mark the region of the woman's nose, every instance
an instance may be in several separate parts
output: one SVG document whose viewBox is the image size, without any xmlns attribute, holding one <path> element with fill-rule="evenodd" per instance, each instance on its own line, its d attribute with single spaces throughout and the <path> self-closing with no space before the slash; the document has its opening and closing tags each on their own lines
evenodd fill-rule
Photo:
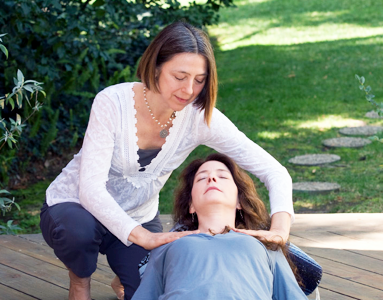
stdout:
<svg viewBox="0 0 383 300">
<path fill-rule="evenodd" d="M 191 80 L 187 80 L 185 83 L 184 88 L 183 86 L 183 90 L 186 94 L 191 95 L 193 94 L 193 81 Z"/>
<path fill-rule="evenodd" d="M 208 180 L 209 184 L 211 181 L 216 182 L 216 180 L 215 176 L 211 176 L 213 175 L 209 176 Z"/>
</svg>

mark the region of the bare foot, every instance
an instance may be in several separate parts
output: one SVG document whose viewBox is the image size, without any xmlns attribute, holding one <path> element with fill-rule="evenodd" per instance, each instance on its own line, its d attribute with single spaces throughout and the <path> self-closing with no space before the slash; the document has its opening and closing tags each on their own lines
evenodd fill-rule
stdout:
<svg viewBox="0 0 383 300">
<path fill-rule="evenodd" d="M 114 276 L 116 277 L 112 280 L 111 285 L 112 288 L 116 294 L 118 299 L 121 300 L 125 299 L 124 298 L 124 288 L 120 281 L 119 277 L 118 276 Z"/>
<path fill-rule="evenodd" d="M 69 295 L 69 300 L 91 300 L 90 291 L 90 282 L 91 278 L 89 277 L 85 278 L 81 278 L 76 275 L 70 270 L 69 271 L 70 284 Z"/>
</svg>

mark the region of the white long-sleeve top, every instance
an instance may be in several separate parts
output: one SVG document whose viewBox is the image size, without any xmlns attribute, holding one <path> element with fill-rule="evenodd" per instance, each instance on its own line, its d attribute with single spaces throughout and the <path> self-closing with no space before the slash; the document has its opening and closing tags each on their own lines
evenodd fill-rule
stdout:
<svg viewBox="0 0 383 300">
<path fill-rule="evenodd" d="M 98 93 L 93 103 L 89 121 L 82 148 L 49 186 L 46 193 L 46 199 L 49 206 L 65 202 L 78 202 L 87 210 L 113 234 L 126 245 L 132 244 L 127 240 L 131 231 L 137 226 L 153 219 L 158 211 L 159 193 L 174 169 L 178 167 L 197 146 L 205 145 L 231 157 L 239 166 L 255 175 L 265 184 L 269 192 L 271 214 L 282 211 L 287 212 L 294 218 L 292 199 L 292 180 L 286 169 L 269 154 L 239 131 L 233 123 L 218 110 L 214 109 L 209 129 L 204 120 L 204 113 L 191 104 L 178 112 L 164 144 L 158 154 L 142 172 L 138 161 L 137 124 L 133 87 L 134 83 L 123 83 L 109 87 Z"/>
</svg>

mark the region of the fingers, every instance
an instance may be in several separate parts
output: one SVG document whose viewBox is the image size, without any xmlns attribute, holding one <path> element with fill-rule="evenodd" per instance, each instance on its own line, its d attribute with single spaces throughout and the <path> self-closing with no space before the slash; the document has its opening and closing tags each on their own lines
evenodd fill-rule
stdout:
<svg viewBox="0 0 383 300">
<path fill-rule="evenodd" d="M 277 233 L 272 231 L 258 230 L 254 230 L 238 229 L 234 228 L 233 231 L 249 235 L 255 237 L 260 240 L 260 241 L 273 243 L 280 244 L 284 242 L 282 237 Z"/>
<path fill-rule="evenodd" d="M 174 241 L 178 239 L 191 234 L 195 234 L 199 233 L 199 229 L 194 231 L 173 232 L 163 233 L 152 233 L 152 236 L 150 240 L 150 244 L 147 244 L 144 248 L 148 250 L 151 250 L 158 247 L 163 245 Z"/>
</svg>

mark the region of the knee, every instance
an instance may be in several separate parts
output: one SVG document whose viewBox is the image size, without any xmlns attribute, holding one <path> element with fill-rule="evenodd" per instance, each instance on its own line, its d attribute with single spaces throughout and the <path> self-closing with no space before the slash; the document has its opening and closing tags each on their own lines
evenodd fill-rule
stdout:
<svg viewBox="0 0 383 300">
<path fill-rule="evenodd" d="M 57 207 L 54 206 L 49 209 L 48 214 L 45 218 L 49 218 L 49 222 L 44 222 L 49 228 L 49 234 L 53 247 L 58 246 L 69 248 L 87 248 L 88 245 L 93 244 L 100 244 L 103 236 L 106 231 L 104 227 L 87 211 L 78 204 L 74 203 L 64 203 L 56 205 Z"/>
</svg>

